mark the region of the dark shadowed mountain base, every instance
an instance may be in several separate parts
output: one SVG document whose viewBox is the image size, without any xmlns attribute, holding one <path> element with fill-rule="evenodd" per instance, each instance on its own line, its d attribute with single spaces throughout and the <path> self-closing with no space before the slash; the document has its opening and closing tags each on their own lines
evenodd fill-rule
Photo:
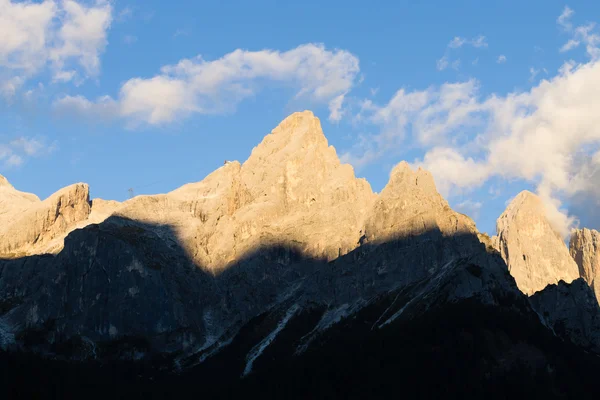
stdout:
<svg viewBox="0 0 600 400">
<path fill-rule="evenodd" d="M 0 398 L 105 398 L 225 398 L 247 396 L 265 398 L 440 398 L 483 397 L 491 399 L 526 398 L 599 398 L 600 357 L 570 342 L 568 331 L 556 332 L 517 288 L 500 257 L 470 235 L 446 237 L 436 230 L 380 244 L 367 244 L 331 262 L 303 258 L 298 251 L 284 246 L 259 249 L 220 275 L 211 276 L 194 267 L 166 229 L 113 218 L 109 221 L 74 232 L 65 242 L 65 250 L 55 257 L 39 256 L 0 262 L 1 317 L 24 318 L 35 305 L 35 327 L 21 330 L 9 352 L 0 353 Z M 201 344 L 219 327 L 220 339 L 213 345 L 183 352 L 184 339 L 192 337 Z M 160 335 L 155 334 L 156 318 L 165 314 Z M 115 325 L 119 335 L 93 327 Z M 67 285 L 53 285 L 58 276 L 65 276 Z M 125 296 L 134 281 L 136 296 Z M 211 320 L 203 317 L 210 310 Z"/>
<path fill-rule="evenodd" d="M 0 359 L 2 373 L 0 394 L 5 398 L 164 398 L 190 395 L 207 398 L 256 395 L 265 398 L 379 398 L 481 396 L 494 399 L 523 398 L 597 398 L 599 388 L 597 383 L 600 362 L 598 358 L 552 336 L 535 320 L 522 318 L 514 314 L 468 301 L 441 308 L 409 323 L 398 322 L 379 331 L 371 331 L 371 325 L 385 306 L 386 300 L 367 308 L 353 319 L 337 325 L 303 355 L 293 358 L 289 348 L 320 318 L 320 311 L 302 313 L 287 325 L 257 365 L 257 372 L 242 380 L 238 379 L 244 368 L 244 357 L 260 335 L 265 317 L 258 317 L 246 326 L 228 348 L 209 362 L 178 375 L 159 372 L 155 365 L 138 363 L 118 363 L 101 366 L 90 363 L 85 364 L 45 360 L 26 354 L 3 354 Z"/>
</svg>

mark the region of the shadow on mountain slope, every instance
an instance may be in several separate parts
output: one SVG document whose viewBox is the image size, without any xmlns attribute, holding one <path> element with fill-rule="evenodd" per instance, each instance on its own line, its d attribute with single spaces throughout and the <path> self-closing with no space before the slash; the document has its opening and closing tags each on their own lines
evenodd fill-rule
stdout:
<svg viewBox="0 0 600 400">
<path fill-rule="evenodd" d="M 529 395 L 554 398 L 595 395 L 599 358 L 554 335 L 540 320 L 526 296 L 520 293 L 498 254 L 490 254 L 474 235 L 445 236 L 434 230 L 380 244 L 367 243 L 331 262 L 303 257 L 300 247 L 283 244 L 257 248 L 216 276 L 192 262 L 171 228 L 111 216 L 107 221 L 70 233 L 62 252 L 55 256 L 38 256 L 0 261 L 0 341 L 18 343 L 0 355 L 0 392 L 7 398 L 157 398 L 192 395 L 222 397 L 259 394 L 265 397 L 301 398 L 478 395 L 494 398 Z M 173 366 L 183 369 L 173 374 Z"/>
</svg>

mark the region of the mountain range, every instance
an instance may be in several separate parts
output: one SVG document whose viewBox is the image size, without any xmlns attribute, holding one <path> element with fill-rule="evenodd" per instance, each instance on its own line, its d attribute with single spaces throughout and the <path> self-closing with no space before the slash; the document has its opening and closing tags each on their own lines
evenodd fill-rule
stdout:
<svg viewBox="0 0 600 400">
<path fill-rule="evenodd" d="M 431 173 L 402 161 L 391 171 L 389 181 L 380 193 L 374 193 L 366 180 L 357 178 L 351 165 L 341 163 L 311 111 L 291 114 L 263 139 L 244 163 L 229 161 L 200 182 L 187 184 L 167 194 L 134 197 L 124 202 L 91 199 L 89 186 L 80 182 L 62 189 L 44 200 L 18 190 L 0 175 L 0 363 L 6 372 L 0 379 L 0 389 L 7 397 L 159 397 L 194 394 L 218 398 L 260 394 L 267 397 L 316 398 L 482 396 L 491 397 L 598 398 L 597 376 L 600 371 L 600 232 L 584 228 L 572 231 L 569 248 L 547 219 L 542 201 L 528 190 L 517 195 L 497 221 L 497 236 L 482 235 L 471 218 L 453 210 L 438 192 Z"/>
</svg>

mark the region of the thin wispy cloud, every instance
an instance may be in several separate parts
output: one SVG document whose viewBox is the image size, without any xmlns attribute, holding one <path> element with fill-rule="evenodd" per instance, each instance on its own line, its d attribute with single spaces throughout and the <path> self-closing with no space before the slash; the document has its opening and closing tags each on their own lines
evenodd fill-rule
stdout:
<svg viewBox="0 0 600 400">
<path fill-rule="evenodd" d="M 11 168 L 18 167 L 25 163 L 28 158 L 32 158 L 45 156 L 55 152 L 58 148 L 57 142 L 49 143 L 44 139 L 21 136 L 4 143 L 0 143 L 0 163 L 6 168 Z"/>
<path fill-rule="evenodd" d="M 502 64 L 502 63 L 506 63 L 507 59 L 508 58 L 504 55 L 499 55 L 497 59 L 497 63 Z"/>
<path fill-rule="evenodd" d="M 571 38 L 558 50 L 561 52 L 567 52 L 579 47 L 581 45 L 585 46 L 586 51 L 589 57 L 595 60 L 600 59 L 600 31 L 597 27 L 596 23 L 587 23 L 583 25 L 575 26 L 571 20 L 575 13 L 570 7 L 566 6 L 561 14 L 557 19 L 558 24 Z"/>
<path fill-rule="evenodd" d="M 131 45 L 137 42 L 138 40 L 139 39 L 135 36 L 131 35 L 125 35 L 123 38 L 123 42 L 128 45 Z"/>
<path fill-rule="evenodd" d="M 461 63 L 460 59 L 452 60 L 451 54 L 454 50 L 459 49 L 465 46 L 470 46 L 477 49 L 487 48 L 488 44 L 485 36 L 481 35 L 470 39 L 458 36 L 454 37 L 447 45 L 445 55 L 436 61 L 436 67 L 438 71 L 442 71 L 450 67 L 458 71 Z M 475 65 L 476 61 L 472 64 Z"/>
<path fill-rule="evenodd" d="M 530 67 L 529 70 L 530 78 L 529 76 L 529 81 L 532 82 L 535 80 L 540 71 L 539 69 L 535 69 L 534 67 Z"/>
</svg>

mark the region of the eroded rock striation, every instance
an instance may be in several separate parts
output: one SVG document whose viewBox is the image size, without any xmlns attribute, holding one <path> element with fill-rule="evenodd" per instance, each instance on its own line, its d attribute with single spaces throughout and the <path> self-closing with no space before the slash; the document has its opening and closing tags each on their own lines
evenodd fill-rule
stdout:
<svg viewBox="0 0 600 400">
<path fill-rule="evenodd" d="M 592 229 L 583 228 L 574 230 L 571 235 L 569 249 L 571 255 L 577 264 L 579 268 L 580 275 L 592 289 L 595 295 L 596 299 L 600 300 L 600 233 Z"/>
<path fill-rule="evenodd" d="M 543 203 L 539 197 L 528 191 L 524 191 L 515 197 L 497 221 L 497 235 L 494 239 L 495 246 L 503 257 L 511 274 L 515 279 L 520 290 L 525 294 L 530 295 L 543 289 L 548 285 L 564 281 L 568 284 L 579 277 L 579 270 L 561 237 L 552 227 L 545 214 Z"/>
<path fill-rule="evenodd" d="M 0 257 L 10 258 L 42 253 L 55 253 L 62 249 L 64 236 L 77 227 L 79 223 L 86 220 L 90 213 L 89 186 L 81 183 L 69 186 L 58 191 L 42 202 L 30 195 L 24 194 L 10 189 L 1 194 L 4 199 L 8 199 L 12 204 L 2 216 L 0 228 Z"/>
</svg>

